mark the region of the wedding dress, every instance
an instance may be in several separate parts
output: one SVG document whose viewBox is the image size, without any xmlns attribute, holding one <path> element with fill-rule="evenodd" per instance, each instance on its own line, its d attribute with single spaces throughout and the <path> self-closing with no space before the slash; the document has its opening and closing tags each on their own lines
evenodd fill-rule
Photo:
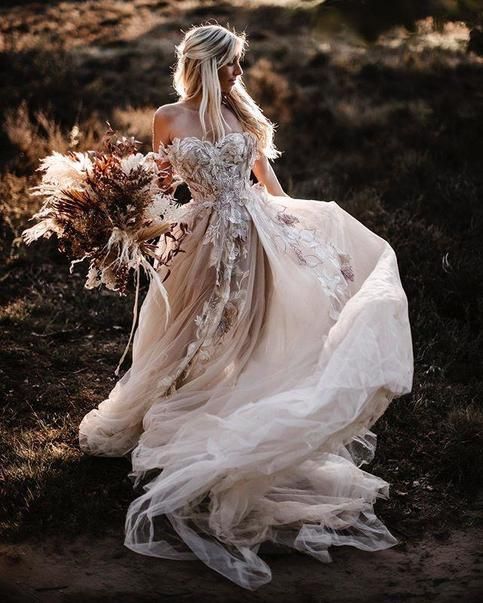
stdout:
<svg viewBox="0 0 483 603">
<path fill-rule="evenodd" d="M 126 510 L 125 545 L 139 554 L 172 559 L 199 559 L 240 586 L 254 590 L 271 580 L 270 566 L 257 554 L 263 541 L 279 543 L 328 563 L 330 545 L 349 545 L 371 552 L 390 547 L 398 542 L 373 512 L 376 498 L 388 498 L 390 484 L 360 468 L 373 458 L 377 437 L 370 429 L 394 398 L 412 391 L 413 355 L 406 296 L 401 284 L 396 257 L 392 247 L 335 203 L 271 195 L 263 185 L 250 181 L 251 168 L 259 153 L 255 136 L 248 132 L 230 132 L 215 144 L 195 137 L 178 138 L 159 149 L 177 176 L 188 184 L 193 199 L 180 210 L 190 230 L 165 282 L 171 306 L 169 321 L 158 289 L 151 284 L 139 313 L 139 322 L 133 341 L 132 364 L 104 402 L 84 416 L 79 429 L 80 448 L 90 455 L 132 457 L 131 479 L 145 490 Z M 170 241 L 159 244 L 169 253 Z M 163 277 L 168 268 L 158 268 Z"/>
</svg>

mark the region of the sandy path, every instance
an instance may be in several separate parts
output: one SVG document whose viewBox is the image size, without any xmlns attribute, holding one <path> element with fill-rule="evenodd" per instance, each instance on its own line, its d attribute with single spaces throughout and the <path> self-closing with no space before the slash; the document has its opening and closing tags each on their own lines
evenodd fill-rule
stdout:
<svg viewBox="0 0 483 603">
<path fill-rule="evenodd" d="M 26 544 L 0 545 L 0 599 L 3 603 L 38 602 L 59 603 L 83 602 L 142 603 L 172 601 L 189 601 L 217 603 L 264 601 L 318 603 L 389 603 L 434 601 L 453 603 L 464 597 L 464 603 L 483 601 L 483 528 L 455 532 L 445 539 L 429 536 L 416 543 L 403 543 L 385 551 L 368 553 L 348 547 L 332 547 L 333 564 L 322 564 L 307 556 L 296 553 L 265 554 L 265 558 L 272 569 L 272 582 L 255 592 L 245 591 L 211 570 L 200 562 L 161 560 L 134 554 L 121 544 L 119 537 L 110 536 L 94 542 L 84 537 L 70 543 L 54 538 L 41 545 Z"/>
</svg>

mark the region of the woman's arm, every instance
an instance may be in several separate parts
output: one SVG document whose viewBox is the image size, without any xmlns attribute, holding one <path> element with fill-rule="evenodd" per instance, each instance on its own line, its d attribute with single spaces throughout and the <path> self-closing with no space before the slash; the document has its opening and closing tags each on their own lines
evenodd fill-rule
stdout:
<svg viewBox="0 0 483 603">
<path fill-rule="evenodd" d="M 264 185 L 269 193 L 275 196 L 290 196 L 284 192 L 278 179 L 267 157 L 263 153 L 260 158 L 256 160 L 252 168 L 252 170 L 259 182 Z"/>
<path fill-rule="evenodd" d="M 152 124 L 152 143 L 154 152 L 158 152 L 160 143 L 169 144 L 170 140 L 171 120 L 171 112 L 169 106 L 161 106 L 154 113 Z"/>
<path fill-rule="evenodd" d="M 169 109 L 166 107 L 159 107 L 154 114 L 152 124 L 152 145 L 154 153 L 158 153 L 159 149 L 161 143 L 165 144 L 169 144 L 170 140 L 170 120 Z M 166 176 L 163 180 L 163 189 L 167 192 L 171 192 L 173 180 L 174 180 L 172 167 L 169 161 L 165 161 L 160 164 L 161 169 L 166 170 Z"/>
</svg>

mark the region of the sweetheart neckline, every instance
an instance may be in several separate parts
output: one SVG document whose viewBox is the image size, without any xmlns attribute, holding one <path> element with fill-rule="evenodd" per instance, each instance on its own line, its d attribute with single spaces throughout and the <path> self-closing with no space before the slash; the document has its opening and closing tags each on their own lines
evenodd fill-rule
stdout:
<svg viewBox="0 0 483 603">
<path fill-rule="evenodd" d="M 208 140 L 204 140 L 196 136 L 174 137 L 170 143 L 166 144 L 161 142 L 160 145 L 165 149 L 170 149 L 176 142 L 179 144 L 187 140 L 195 140 L 213 147 L 218 148 L 229 136 L 234 135 L 239 135 L 243 136 L 248 135 L 254 139 L 255 139 L 255 135 L 251 132 L 247 131 L 243 131 L 239 132 L 229 132 L 224 135 L 219 141 L 213 142 Z"/>
</svg>

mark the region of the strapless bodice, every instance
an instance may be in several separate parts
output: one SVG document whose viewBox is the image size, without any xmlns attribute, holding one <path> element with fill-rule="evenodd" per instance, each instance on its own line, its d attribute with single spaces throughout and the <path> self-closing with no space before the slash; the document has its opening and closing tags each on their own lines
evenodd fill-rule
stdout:
<svg viewBox="0 0 483 603">
<path fill-rule="evenodd" d="M 160 155 L 169 161 L 180 178 L 184 180 L 189 187 L 194 201 L 213 201 L 224 198 L 243 197 L 242 193 L 248 190 L 250 183 L 250 173 L 258 154 L 256 136 L 250 132 L 229 132 L 219 141 L 215 143 L 192 136 L 176 138 L 168 145 L 161 143 L 159 150 Z"/>
</svg>

